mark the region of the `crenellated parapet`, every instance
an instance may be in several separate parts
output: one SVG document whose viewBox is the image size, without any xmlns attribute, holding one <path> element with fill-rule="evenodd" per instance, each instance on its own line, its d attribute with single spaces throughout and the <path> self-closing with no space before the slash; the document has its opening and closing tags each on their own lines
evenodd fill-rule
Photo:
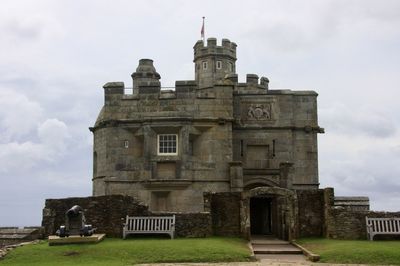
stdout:
<svg viewBox="0 0 400 266">
<path fill-rule="evenodd" d="M 223 80 L 227 74 L 234 74 L 236 71 L 235 61 L 236 63 L 236 49 L 237 45 L 227 39 L 222 39 L 221 45 L 217 45 L 217 38 L 207 38 L 207 46 L 205 46 L 203 41 L 197 41 L 194 47 L 195 78 L 200 88 L 211 87 L 218 82 Z"/>
<path fill-rule="evenodd" d="M 237 47 L 236 43 L 232 42 L 228 39 L 222 39 L 222 45 L 218 46 L 217 43 L 217 39 L 215 38 L 208 38 L 207 41 L 207 46 L 205 46 L 203 41 L 201 40 L 197 41 L 194 47 L 194 62 L 199 59 L 210 56 L 210 55 L 228 57 L 235 61 L 236 61 L 236 47 Z"/>
</svg>

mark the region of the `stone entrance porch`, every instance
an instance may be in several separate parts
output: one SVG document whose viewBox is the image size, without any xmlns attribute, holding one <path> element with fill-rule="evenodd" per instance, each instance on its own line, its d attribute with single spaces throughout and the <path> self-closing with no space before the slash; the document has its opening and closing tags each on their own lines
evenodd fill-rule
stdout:
<svg viewBox="0 0 400 266">
<path fill-rule="evenodd" d="M 294 191 L 277 187 L 257 187 L 243 192 L 242 209 L 242 231 L 246 238 L 250 239 L 252 235 L 273 235 L 280 239 L 291 240 L 296 236 L 297 211 L 297 197 Z"/>
</svg>

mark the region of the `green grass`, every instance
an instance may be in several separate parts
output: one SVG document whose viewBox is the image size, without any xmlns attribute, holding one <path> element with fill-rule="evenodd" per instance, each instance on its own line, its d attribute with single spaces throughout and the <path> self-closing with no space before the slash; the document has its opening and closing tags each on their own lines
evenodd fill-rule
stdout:
<svg viewBox="0 0 400 266">
<path fill-rule="evenodd" d="M 307 238 L 297 240 L 297 242 L 309 250 L 321 256 L 320 262 L 335 263 L 341 263 L 345 264 L 349 263 L 368 264 L 400 265 L 400 241 L 379 241 L 357 240 L 344 240 L 322 239 Z"/>
<path fill-rule="evenodd" d="M 57 246 L 48 246 L 47 240 L 35 245 L 29 245 L 17 248 L 10 252 L 4 259 L 0 261 L 0 265 L 39 265 L 43 266 L 50 265 L 64 266 L 71 265 L 133 265 L 139 263 L 178 262 L 201 262 L 246 261 L 251 260 L 250 253 L 245 240 L 236 238 L 232 238 L 213 237 L 211 238 L 202 238 L 192 239 L 180 238 L 172 240 L 166 239 L 137 239 L 132 238 L 127 240 L 108 238 L 97 244 L 80 244 Z"/>
</svg>

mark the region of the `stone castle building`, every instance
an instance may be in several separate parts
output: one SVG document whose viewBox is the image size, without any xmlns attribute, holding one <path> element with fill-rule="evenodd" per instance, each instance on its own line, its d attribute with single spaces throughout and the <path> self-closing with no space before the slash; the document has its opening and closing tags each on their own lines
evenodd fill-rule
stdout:
<svg viewBox="0 0 400 266">
<path fill-rule="evenodd" d="M 175 90 L 163 90 L 160 83 L 160 77 L 150 59 L 142 59 L 132 76 L 133 87 L 128 94 L 123 82 L 111 82 L 104 85 L 105 102 L 94 126 L 90 128 L 94 135 L 93 162 L 93 197 L 54 199 L 47 199 L 44 207 L 42 224 L 46 235 L 52 234 L 64 223 L 65 213 L 72 205 L 81 205 L 89 222 L 95 224 L 99 231 L 115 237 L 121 236 L 122 221 L 126 215 L 133 216 L 176 215 L 176 235 L 180 237 L 200 237 L 212 235 L 241 236 L 248 238 L 253 234 L 272 234 L 279 238 L 291 240 L 300 237 L 322 237 L 345 239 L 366 239 L 366 217 L 400 217 L 400 212 L 381 212 L 369 211 L 369 197 L 335 197 L 333 188 L 319 188 L 317 134 L 324 131 L 317 123 L 317 92 L 311 91 L 269 90 L 267 78 L 248 73 L 245 83 L 239 83 L 236 71 L 236 44 L 224 38 L 219 46 L 215 38 L 209 38 L 207 44 L 199 40 L 194 47 L 195 80 L 176 81 Z"/>
<path fill-rule="evenodd" d="M 203 212 L 207 203 L 204 193 L 229 192 L 240 192 L 252 224 L 251 233 L 278 233 L 283 223 L 290 223 L 290 215 L 296 195 L 293 191 L 314 190 L 319 189 L 317 134 L 323 132 L 317 120 L 317 93 L 313 91 L 269 90 L 269 79 L 248 73 L 244 84 L 239 82 L 236 72 L 236 44 L 226 39 L 218 46 L 216 38 L 208 38 L 206 44 L 199 40 L 194 47 L 195 80 L 176 81 L 174 90 L 163 90 L 160 83 L 160 76 L 150 59 L 141 59 L 135 72 L 131 75 L 133 80 L 133 92 L 128 94 L 123 82 L 110 82 L 104 85 L 104 105 L 94 126 L 89 129 L 94 133 L 93 166 L 93 196 L 120 194 L 132 196 L 149 206 L 150 211 Z"/>
</svg>

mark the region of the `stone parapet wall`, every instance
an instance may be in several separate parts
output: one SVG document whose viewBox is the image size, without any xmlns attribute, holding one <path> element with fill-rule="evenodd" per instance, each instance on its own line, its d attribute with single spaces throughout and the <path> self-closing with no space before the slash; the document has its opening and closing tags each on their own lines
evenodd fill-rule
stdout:
<svg viewBox="0 0 400 266">
<path fill-rule="evenodd" d="M 369 209 L 369 198 L 367 197 L 357 197 L 351 196 L 353 197 L 345 196 L 347 197 L 340 196 L 342 197 L 334 197 L 334 206 L 336 207 L 340 207 L 338 206 L 349 208 L 355 211 L 368 211 Z"/>
<path fill-rule="evenodd" d="M 334 188 L 326 188 L 324 191 L 324 217 L 325 215 L 324 223 L 324 236 L 328 238 L 339 239 L 367 239 L 366 217 L 383 218 L 400 217 L 400 212 L 385 212 L 369 211 L 369 201 L 367 197 L 334 197 Z"/>
<path fill-rule="evenodd" d="M 85 216 L 87 224 L 91 224 L 97 228 L 97 232 L 104 233 L 110 237 L 121 237 L 123 224 L 126 215 L 133 216 L 147 216 L 176 215 L 176 236 L 181 237 L 204 237 L 212 234 L 211 225 L 211 214 L 206 212 L 202 213 L 153 213 L 147 209 L 149 208 L 132 197 L 120 195 L 111 195 L 107 196 L 71 198 L 57 199 L 47 199 L 43 211 L 43 216 L 42 225 L 46 236 L 54 234 L 59 227 L 65 223 L 65 212 L 73 206 L 78 205 L 84 209 Z"/>
</svg>

